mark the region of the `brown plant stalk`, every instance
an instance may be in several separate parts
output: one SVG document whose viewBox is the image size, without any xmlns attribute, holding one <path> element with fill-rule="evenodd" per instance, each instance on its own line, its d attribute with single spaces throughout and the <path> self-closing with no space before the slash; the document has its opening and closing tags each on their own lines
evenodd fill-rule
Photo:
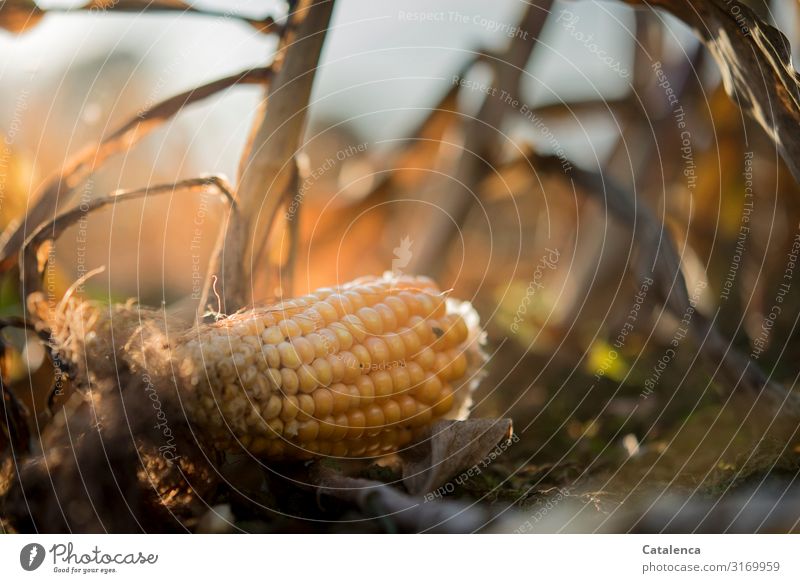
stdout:
<svg viewBox="0 0 800 583">
<path fill-rule="evenodd" d="M 262 266 L 253 265 L 253 259 L 266 244 L 267 237 L 281 206 L 290 197 L 296 163 L 295 158 L 301 145 L 310 95 L 333 8 L 333 0 L 301 0 L 290 17 L 282 47 L 273 66 L 276 70 L 274 78 L 270 85 L 266 103 L 256 121 L 249 149 L 245 152 L 237 195 L 241 212 L 232 219 L 224 239 L 220 241 L 212 271 L 221 283 L 222 310 L 226 312 L 235 311 L 252 303 L 253 276 Z"/>
</svg>

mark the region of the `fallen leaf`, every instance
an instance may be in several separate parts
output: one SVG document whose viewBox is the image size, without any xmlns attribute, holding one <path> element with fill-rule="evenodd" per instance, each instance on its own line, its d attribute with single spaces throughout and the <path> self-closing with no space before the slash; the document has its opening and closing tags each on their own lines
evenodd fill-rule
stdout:
<svg viewBox="0 0 800 583">
<path fill-rule="evenodd" d="M 490 525 L 493 516 L 483 508 L 452 501 L 435 501 L 427 502 L 404 492 L 400 489 L 378 481 L 346 476 L 322 464 L 315 464 L 311 476 L 320 493 L 353 504 L 366 514 L 376 518 L 385 518 L 396 528 L 404 532 L 416 532 L 459 533 L 472 532 L 486 528 Z"/>
<path fill-rule="evenodd" d="M 403 462 L 403 482 L 408 492 L 414 495 L 429 493 L 437 489 L 461 471 L 471 468 L 486 458 L 500 442 L 511 438 L 513 422 L 509 419 L 468 419 L 461 421 L 445 420 L 434 423 L 425 436 L 414 446 L 401 454 Z"/>
</svg>

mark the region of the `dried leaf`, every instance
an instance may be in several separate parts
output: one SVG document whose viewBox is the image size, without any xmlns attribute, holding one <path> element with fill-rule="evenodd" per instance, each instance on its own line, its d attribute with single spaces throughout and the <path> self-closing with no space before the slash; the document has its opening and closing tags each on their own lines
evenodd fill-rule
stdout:
<svg viewBox="0 0 800 583">
<path fill-rule="evenodd" d="M 3 0 L 0 4 L 0 27 L 14 34 L 20 34 L 37 25 L 45 15 L 45 11 L 39 8 L 33 0 Z"/>
<path fill-rule="evenodd" d="M 492 518 L 485 510 L 477 506 L 450 501 L 425 502 L 383 482 L 345 476 L 324 465 L 316 464 L 312 473 L 312 479 L 318 488 L 319 493 L 356 505 L 363 513 L 376 517 L 384 517 L 400 530 L 407 532 L 424 532 L 457 533 L 473 532 L 485 528 Z"/>
<path fill-rule="evenodd" d="M 84 217 L 96 210 L 121 202 L 183 190 L 189 193 L 205 192 L 209 187 L 217 190 L 229 202 L 232 216 L 236 216 L 237 208 L 232 189 L 223 177 L 208 176 L 183 180 L 175 183 L 159 185 L 126 191 L 118 191 L 110 195 L 93 199 L 88 203 L 59 214 L 51 220 L 41 223 L 31 236 L 26 240 L 20 255 L 22 288 L 28 296 L 41 290 L 41 279 L 40 275 L 43 270 L 38 261 L 38 252 L 41 246 L 50 241 L 54 241 L 68 228 Z"/>
<path fill-rule="evenodd" d="M 800 138 L 796 129 L 800 126 L 800 79 L 791 62 L 791 49 L 789 41 L 780 31 L 761 20 L 748 6 L 737 0 L 625 0 L 630 4 L 662 7 L 690 25 L 710 52 L 719 66 L 726 89 L 733 99 L 761 125 L 776 144 L 796 180 L 800 181 Z"/>
<path fill-rule="evenodd" d="M 501 441 L 510 439 L 512 430 L 512 421 L 508 419 L 469 419 L 462 421 L 446 420 L 435 423 L 431 426 L 427 435 L 416 445 L 402 454 L 403 463 L 403 482 L 407 490 L 412 494 L 422 494 L 431 492 L 437 489 L 460 471 L 470 468 L 483 460 Z"/>
<path fill-rule="evenodd" d="M 141 111 L 135 116 L 96 143 L 83 149 L 70 158 L 57 174 L 51 178 L 35 196 L 28 208 L 27 217 L 14 219 L 0 235 L 0 272 L 15 267 L 18 253 L 30 231 L 59 212 L 58 205 L 69 199 L 75 188 L 93 173 L 110 157 L 120 152 L 127 151 L 185 107 L 236 85 L 261 85 L 269 82 L 272 72 L 269 66 L 245 70 L 230 76 L 216 80 L 171 97 Z"/>
</svg>

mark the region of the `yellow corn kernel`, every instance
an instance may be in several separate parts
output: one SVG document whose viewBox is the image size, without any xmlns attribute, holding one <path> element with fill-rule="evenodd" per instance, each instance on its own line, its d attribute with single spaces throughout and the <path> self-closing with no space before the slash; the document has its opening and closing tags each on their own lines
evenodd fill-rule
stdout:
<svg viewBox="0 0 800 583">
<path fill-rule="evenodd" d="M 281 359 L 281 366 L 288 367 L 294 369 L 298 368 L 302 362 L 301 358 L 293 344 L 288 341 L 283 341 L 278 344 L 278 349 Z"/>
<path fill-rule="evenodd" d="M 388 427 L 400 422 L 401 418 L 401 409 L 396 400 L 391 399 L 382 403 L 382 413 L 383 411 L 385 425 Z"/>
<path fill-rule="evenodd" d="M 341 318 L 349 314 L 353 314 L 353 308 L 352 304 L 348 298 L 342 294 L 338 293 L 334 293 L 326 298 L 327 302 L 335 308 L 339 317 Z"/>
<path fill-rule="evenodd" d="M 347 415 L 347 420 L 348 430 L 347 434 L 349 438 L 354 439 L 358 438 L 363 434 L 366 423 L 366 417 L 364 411 L 358 410 L 352 410 Z"/>
<path fill-rule="evenodd" d="M 314 420 L 309 420 L 301 423 L 298 429 L 297 437 L 300 442 L 307 444 L 316 440 L 319 433 L 319 423 Z"/>
<path fill-rule="evenodd" d="M 395 394 L 404 392 L 411 387 L 411 378 L 407 368 L 398 363 L 398 364 L 389 368 L 389 373 L 392 380 L 392 392 Z"/>
<path fill-rule="evenodd" d="M 298 392 L 300 384 L 299 379 L 295 370 L 288 368 L 283 368 L 280 370 L 281 378 L 281 389 L 284 394 L 292 395 Z"/>
<path fill-rule="evenodd" d="M 323 387 L 328 386 L 333 383 L 333 368 L 330 361 L 328 359 L 320 357 L 315 359 L 312 363 L 313 372 L 314 378 L 318 385 Z"/>
<path fill-rule="evenodd" d="M 280 367 L 280 355 L 277 348 L 274 344 L 265 344 L 262 348 L 262 353 L 267 364 L 271 369 L 276 369 Z"/>
<path fill-rule="evenodd" d="M 398 321 L 397 317 L 390 307 L 384 303 L 378 303 L 371 308 L 378 314 L 381 320 L 381 326 L 382 330 L 389 331 L 396 330 L 398 326 Z"/>
<path fill-rule="evenodd" d="M 344 296 L 347 297 L 353 307 L 353 309 L 357 311 L 367 306 L 367 302 L 363 295 L 354 290 L 348 290 L 343 293 Z"/>
<path fill-rule="evenodd" d="M 383 398 L 391 396 L 393 392 L 392 379 L 388 371 L 384 370 L 377 370 L 369 374 L 375 389 L 375 394 L 376 398 Z"/>
<path fill-rule="evenodd" d="M 278 328 L 280 332 L 285 339 L 289 339 L 301 336 L 302 330 L 299 324 L 293 319 L 285 319 L 278 323 Z"/>
<path fill-rule="evenodd" d="M 436 360 L 436 354 L 432 348 L 425 346 L 413 357 L 414 361 L 421 366 L 424 370 L 428 371 L 434 368 Z"/>
<path fill-rule="evenodd" d="M 398 327 L 404 325 L 410 315 L 407 306 L 400 298 L 393 296 L 389 296 L 384 299 L 383 303 L 391 309 L 396 319 Z"/>
<path fill-rule="evenodd" d="M 330 324 L 329 328 L 335 335 L 337 346 L 337 353 L 339 349 L 344 350 L 348 350 L 353 344 L 353 336 L 345 325 L 339 322 L 335 322 Z"/>
<path fill-rule="evenodd" d="M 368 333 L 376 335 L 380 335 L 383 331 L 383 324 L 381 316 L 375 309 L 369 307 L 365 307 L 358 310 L 355 314 L 359 319 Z"/>
<path fill-rule="evenodd" d="M 314 400 L 315 408 L 315 415 L 317 418 L 324 419 L 333 412 L 334 402 L 334 396 L 330 389 L 323 387 L 313 392 L 312 396 Z"/>
<path fill-rule="evenodd" d="M 361 375 L 356 381 L 356 386 L 360 396 L 361 402 L 366 405 L 372 403 L 375 397 L 375 386 L 372 377 L 368 375 Z"/>
<path fill-rule="evenodd" d="M 350 406 L 350 394 L 346 385 L 341 383 L 333 384 L 330 389 L 333 398 L 332 413 L 336 415 L 346 412 Z"/>
<path fill-rule="evenodd" d="M 303 364 L 298 368 L 296 372 L 299 384 L 299 390 L 303 393 L 312 393 L 320 384 L 317 379 L 314 368 L 307 364 Z M 448 362 L 447 356 L 443 354 L 444 361 Z"/>
<path fill-rule="evenodd" d="M 398 361 L 404 360 L 406 353 L 406 348 L 401 337 L 396 333 L 388 333 L 380 338 L 386 346 L 388 351 L 388 359 Z"/>
<path fill-rule="evenodd" d="M 306 421 L 314 417 L 315 409 L 315 404 L 312 396 L 307 394 L 301 394 L 297 396 L 299 411 L 297 417 L 298 421 Z"/>
</svg>

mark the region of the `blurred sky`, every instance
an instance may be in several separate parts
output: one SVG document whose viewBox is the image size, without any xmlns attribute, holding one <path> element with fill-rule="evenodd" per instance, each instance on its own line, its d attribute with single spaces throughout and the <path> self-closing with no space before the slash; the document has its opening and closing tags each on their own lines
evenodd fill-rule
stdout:
<svg viewBox="0 0 800 583">
<path fill-rule="evenodd" d="M 75 125 L 61 131 L 69 131 L 73 149 L 78 147 L 82 130 L 92 135 L 92 125 L 103 123 L 117 111 L 115 100 L 85 100 L 79 89 L 96 83 L 112 94 L 137 85 L 138 93 L 130 98 L 151 103 L 191 86 L 249 66 L 262 65 L 274 43 L 243 24 L 231 20 L 190 15 L 136 15 L 122 14 L 49 15 L 37 28 L 19 36 L 0 33 L 0 128 L 9 127 L 19 93 L 32 93 L 50 103 L 73 102 L 73 109 L 80 105 Z M 455 0 L 433 3 L 420 0 L 338 0 L 317 84 L 312 121 L 348 120 L 363 138 L 370 141 L 403 137 L 451 82 L 454 72 L 477 47 L 499 48 L 510 39 L 500 27 L 514 25 L 525 4 L 519 0 Z M 625 94 L 628 82 L 614 73 L 580 41 L 587 36 L 630 71 L 633 21 L 632 9 L 617 2 L 555 2 L 555 17 L 569 9 L 577 18 L 571 34 L 557 18 L 551 18 L 532 63 L 525 81 L 525 97 L 533 104 L 600 96 L 611 98 Z M 258 90 L 238 90 L 185 113 L 169 131 L 180 129 L 192 145 L 214 140 L 215 148 L 196 148 L 193 153 L 208 170 L 234 175 L 239 152 L 248 130 Z M 281 12 L 281 3 L 270 0 L 202 0 L 194 6 L 259 16 Z M 613 140 L 613 127 L 592 127 L 584 132 L 600 142 Z M 684 43 L 690 36 L 683 26 L 662 15 Z M 80 3 L 61 0 L 40 0 L 42 6 L 70 7 Z M 408 15 L 439 15 L 435 18 L 413 21 Z M 778 17 L 790 22 L 792 15 L 787 8 Z M 18 145 L 36 149 L 40 144 L 26 144 L 16 140 Z M 74 84 L 76 68 L 84 76 Z"/>
<path fill-rule="evenodd" d="M 91 125 L 103 123 L 124 105 L 106 94 L 138 89 L 129 99 L 151 103 L 191 86 L 249 66 L 261 65 L 275 43 L 236 21 L 190 15 L 53 15 L 34 29 L 17 37 L 0 33 L 0 124 L 8 127 L 19 93 L 29 92 L 50 103 L 72 103 L 78 110 L 74 125 L 62 129 L 70 134 L 93 133 Z M 363 138 L 370 141 L 402 137 L 448 87 L 459 65 L 478 47 L 500 48 L 510 40 L 502 28 L 513 26 L 525 5 L 517 0 L 487 2 L 476 0 L 431 3 L 418 0 L 338 0 L 316 88 L 312 121 L 348 120 Z M 611 98 L 624 94 L 628 83 L 587 50 L 576 36 L 565 32 L 563 24 L 551 19 L 531 68 L 536 74 L 525 78 L 525 97 L 535 103 L 599 96 Z M 203 158 L 196 163 L 212 171 L 234 175 L 240 148 L 247 133 L 258 90 L 245 88 L 186 112 L 163 133 L 182 130 L 184 142 L 204 145 L 192 154 Z M 574 31 L 589 35 L 625 68 L 631 69 L 632 10 L 617 3 L 557 3 L 552 10 L 559 15 L 566 8 L 578 16 Z M 195 6 L 259 16 L 280 11 L 280 4 L 269 1 L 205 1 Z M 103 100 L 85 99 L 91 86 L 103 88 Z M 75 2 L 43 1 L 42 6 L 71 6 Z M 437 15 L 430 20 L 412 21 L 413 15 Z M 74 149 L 80 140 L 71 134 Z M 30 148 L 40 144 L 18 144 Z"/>
</svg>

